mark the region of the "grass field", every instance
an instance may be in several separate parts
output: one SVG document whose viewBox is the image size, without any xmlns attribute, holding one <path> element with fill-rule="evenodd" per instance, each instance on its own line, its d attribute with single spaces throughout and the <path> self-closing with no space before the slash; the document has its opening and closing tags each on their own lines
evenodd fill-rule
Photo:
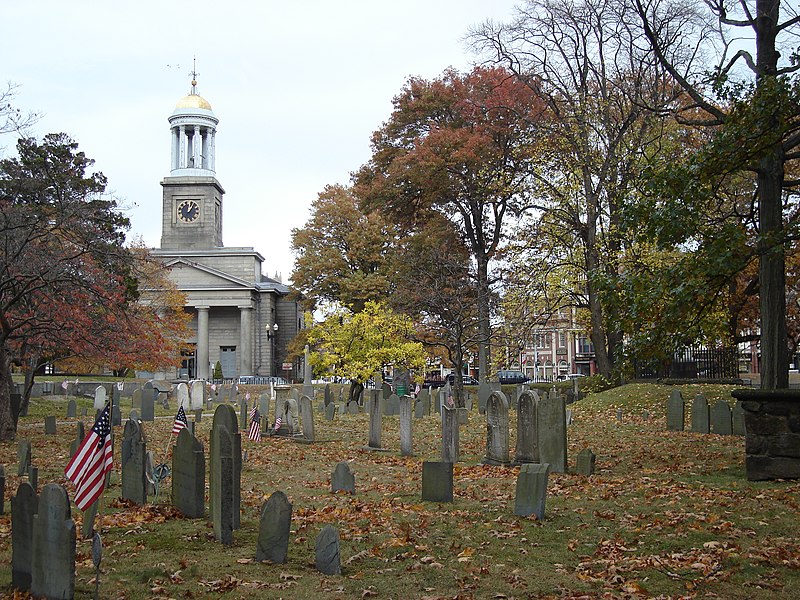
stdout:
<svg viewBox="0 0 800 600">
<path fill-rule="evenodd" d="M 743 438 L 665 431 L 665 407 L 671 388 L 650 384 L 631 384 L 587 397 L 571 406 L 574 421 L 568 430 L 570 464 L 580 450 L 589 446 L 597 455 L 597 473 L 589 479 L 572 473 L 550 475 L 545 520 L 513 516 L 517 468 L 484 466 L 486 418 L 474 411 L 460 433 L 462 461 L 455 466 L 453 504 L 421 502 L 422 460 L 439 460 L 440 428 L 437 415 L 413 422 L 415 457 L 400 457 L 398 417 L 384 417 L 383 444 L 390 452 L 367 451 L 367 415 L 345 416 L 330 422 L 315 413 L 316 444 L 306 445 L 271 437 L 258 444 L 242 439 L 248 454 L 242 473 L 242 524 L 231 547 L 215 542 L 209 521 L 184 519 L 169 507 L 169 479 L 158 503 L 136 508 L 119 500 L 119 447 L 110 489 L 105 493 L 100 524 L 104 547 L 100 589 L 102 598 L 391 598 L 398 599 L 583 597 L 588 598 L 698 597 L 787 599 L 800 597 L 800 482 L 751 483 L 744 478 Z M 34 399 L 28 417 L 22 418 L 17 437 L 32 440 L 34 466 L 39 466 L 39 484 L 61 481 L 75 427 L 65 416 L 67 399 Z M 259 508 L 276 489 L 284 491 L 294 505 L 288 563 L 278 565 L 254 562 Z M 16 475 L 16 443 L 0 444 L 0 462 L 6 466 L 6 514 L 0 517 L 0 592 L 11 597 L 10 499 L 21 480 Z M 314 569 L 314 538 L 326 523 L 340 529 L 343 575 L 326 577 Z M 78 540 L 76 597 L 91 597 L 95 589 L 90 540 Z M 157 422 L 143 424 L 149 447 L 163 461 L 175 410 L 158 410 Z M 330 475 L 338 461 L 349 461 L 356 478 L 356 495 L 330 494 Z M 680 386 L 687 404 L 700 390 L 712 401 L 729 397 L 731 386 Z M 44 436 L 43 416 L 58 415 L 58 435 Z M 197 425 L 207 453 L 211 412 Z M 514 455 L 516 415 L 511 411 L 511 450 Z M 73 517 L 80 525 L 81 513 L 73 508 Z M 91 411 L 91 399 L 79 402 Z"/>
</svg>

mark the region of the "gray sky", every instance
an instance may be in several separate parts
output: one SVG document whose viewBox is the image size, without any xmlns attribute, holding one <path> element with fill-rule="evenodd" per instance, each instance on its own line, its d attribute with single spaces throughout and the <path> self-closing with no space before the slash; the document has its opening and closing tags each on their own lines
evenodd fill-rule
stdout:
<svg viewBox="0 0 800 600">
<path fill-rule="evenodd" d="M 133 221 L 130 236 L 141 236 L 151 248 L 161 244 L 161 179 L 169 174 L 170 140 L 167 119 L 179 99 L 189 92 L 192 57 L 197 56 L 198 93 L 209 101 L 219 121 L 216 146 L 216 175 L 224 189 L 223 243 L 227 246 L 252 246 L 265 257 L 264 270 L 271 276 L 278 271 L 287 283 L 294 262 L 290 249 L 290 229 L 305 225 L 310 204 L 326 184 L 349 183 L 349 174 L 369 159 L 369 136 L 390 116 L 392 100 L 409 76 L 433 78 L 450 66 L 466 71 L 476 59 L 462 41 L 469 27 L 488 19 L 508 21 L 518 0 L 300 1 L 158 2 L 147 0 L 131 3 L 78 0 L 33 0 L 4 3 L 0 32 L 0 81 L 19 85 L 16 106 L 43 114 L 33 133 L 67 132 L 108 178 L 110 188 Z M 0 144 L 9 150 L 14 140 L 5 138 Z"/>
</svg>

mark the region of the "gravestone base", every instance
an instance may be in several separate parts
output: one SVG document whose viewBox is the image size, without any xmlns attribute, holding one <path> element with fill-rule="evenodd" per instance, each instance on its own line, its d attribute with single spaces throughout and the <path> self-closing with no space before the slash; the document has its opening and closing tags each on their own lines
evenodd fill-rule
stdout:
<svg viewBox="0 0 800 600">
<path fill-rule="evenodd" d="M 361 449 L 364 450 L 375 452 L 389 452 L 392 450 L 388 448 L 381 448 L 369 446 L 368 445 L 366 446 L 362 446 Z"/>
</svg>

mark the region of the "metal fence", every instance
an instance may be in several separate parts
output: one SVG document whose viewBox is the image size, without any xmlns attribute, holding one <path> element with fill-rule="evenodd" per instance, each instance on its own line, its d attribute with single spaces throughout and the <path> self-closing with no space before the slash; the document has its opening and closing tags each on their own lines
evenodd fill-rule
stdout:
<svg viewBox="0 0 800 600">
<path fill-rule="evenodd" d="M 638 361 L 634 365 L 637 378 L 646 379 L 670 378 L 677 379 L 734 379 L 739 377 L 739 353 L 737 348 L 710 348 L 702 346 L 690 346 L 676 350 L 670 359 L 650 362 Z"/>
</svg>

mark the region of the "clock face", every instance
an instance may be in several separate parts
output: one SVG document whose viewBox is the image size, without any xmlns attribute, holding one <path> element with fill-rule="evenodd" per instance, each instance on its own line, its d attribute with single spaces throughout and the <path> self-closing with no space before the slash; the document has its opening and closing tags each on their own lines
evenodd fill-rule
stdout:
<svg viewBox="0 0 800 600">
<path fill-rule="evenodd" d="M 185 200 L 180 203 L 177 208 L 177 216 L 179 220 L 188 223 L 195 221 L 199 215 L 199 206 L 197 202 L 192 200 Z"/>
</svg>

